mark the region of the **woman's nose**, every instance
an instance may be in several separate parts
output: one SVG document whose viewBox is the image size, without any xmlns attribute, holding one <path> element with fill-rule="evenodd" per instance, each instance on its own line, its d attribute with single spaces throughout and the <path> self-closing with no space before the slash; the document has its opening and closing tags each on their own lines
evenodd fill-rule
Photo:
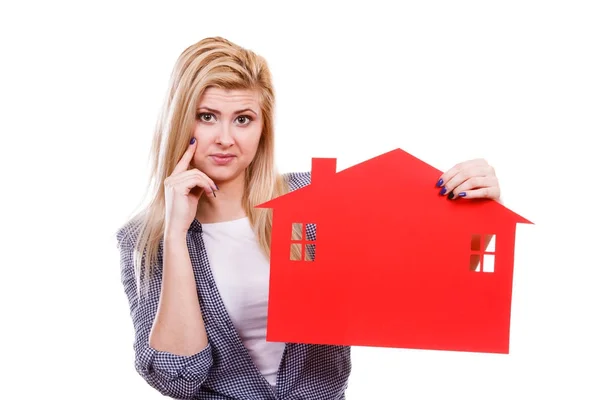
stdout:
<svg viewBox="0 0 600 400">
<path fill-rule="evenodd" d="M 233 143 L 233 138 L 230 131 L 231 128 L 227 125 L 220 127 L 216 140 L 218 144 L 225 145 L 232 145 Z"/>
</svg>

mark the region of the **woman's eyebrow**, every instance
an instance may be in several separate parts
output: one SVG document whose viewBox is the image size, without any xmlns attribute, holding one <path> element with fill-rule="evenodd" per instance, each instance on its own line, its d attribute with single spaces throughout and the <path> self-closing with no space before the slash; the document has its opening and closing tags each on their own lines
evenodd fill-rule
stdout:
<svg viewBox="0 0 600 400">
<path fill-rule="evenodd" d="M 220 111 L 204 106 L 202 106 L 198 108 L 197 111 L 204 110 L 220 115 L 221 114 Z M 249 108 L 247 108 L 233 112 L 236 114 L 237 114 L 249 111 L 256 115 L 259 115 L 253 109 Z"/>
</svg>

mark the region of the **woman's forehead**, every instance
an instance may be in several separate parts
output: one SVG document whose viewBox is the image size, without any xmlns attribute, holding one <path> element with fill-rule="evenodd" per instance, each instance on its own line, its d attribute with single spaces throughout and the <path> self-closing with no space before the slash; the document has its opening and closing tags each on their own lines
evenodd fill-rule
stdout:
<svg viewBox="0 0 600 400">
<path fill-rule="evenodd" d="M 224 89 L 211 87 L 206 89 L 199 99 L 198 103 L 198 107 L 205 106 L 212 108 L 219 106 L 226 107 L 244 105 L 253 105 L 255 106 L 259 104 L 259 94 L 257 90 L 241 89 Z"/>
</svg>

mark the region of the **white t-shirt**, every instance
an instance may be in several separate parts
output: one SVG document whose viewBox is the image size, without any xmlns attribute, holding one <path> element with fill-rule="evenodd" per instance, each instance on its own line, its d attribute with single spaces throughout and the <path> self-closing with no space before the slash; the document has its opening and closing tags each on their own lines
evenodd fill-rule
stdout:
<svg viewBox="0 0 600 400">
<path fill-rule="evenodd" d="M 212 273 L 226 309 L 237 331 L 256 366 L 270 384 L 275 385 L 277 372 L 286 343 L 266 342 L 266 327 L 269 281 L 269 261 L 262 253 L 247 217 L 231 221 L 216 223 L 202 224 L 203 237 Z"/>
</svg>

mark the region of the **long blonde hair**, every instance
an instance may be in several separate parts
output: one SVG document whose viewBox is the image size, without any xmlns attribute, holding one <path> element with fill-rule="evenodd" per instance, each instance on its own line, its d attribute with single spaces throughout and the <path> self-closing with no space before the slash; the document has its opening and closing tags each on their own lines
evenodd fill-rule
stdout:
<svg viewBox="0 0 600 400">
<path fill-rule="evenodd" d="M 137 238 L 134 242 L 134 261 L 138 292 L 150 280 L 157 260 L 159 245 L 163 236 L 165 217 L 165 200 L 163 182 L 169 176 L 189 145 L 195 123 L 197 100 L 208 87 L 227 89 L 248 89 L 258 91 L 263 119 L 263 128 L 256 155 L 245 172 L 245 187 L 243 195 L 243 206 L 256 234 L 261 249 L 268 258 L 270 254 L 272 211 L 268 209 L 256 209 L 254 206 L 286 193 L 289 189 L 282 176 L 277 173 L 274 161 L 274 92 L 270 71 L 264 58 L 221 37 L 204 38 L 184 50 L 177 60 L 171 75 L 166 98 L 156 126 L 150 155 L 152 164 L 146 195 L 150 198 L 149 204 L 126 225 L 130 236 Z M 301 257 L 297 253 L 293 258 Z"/>
</svg>

